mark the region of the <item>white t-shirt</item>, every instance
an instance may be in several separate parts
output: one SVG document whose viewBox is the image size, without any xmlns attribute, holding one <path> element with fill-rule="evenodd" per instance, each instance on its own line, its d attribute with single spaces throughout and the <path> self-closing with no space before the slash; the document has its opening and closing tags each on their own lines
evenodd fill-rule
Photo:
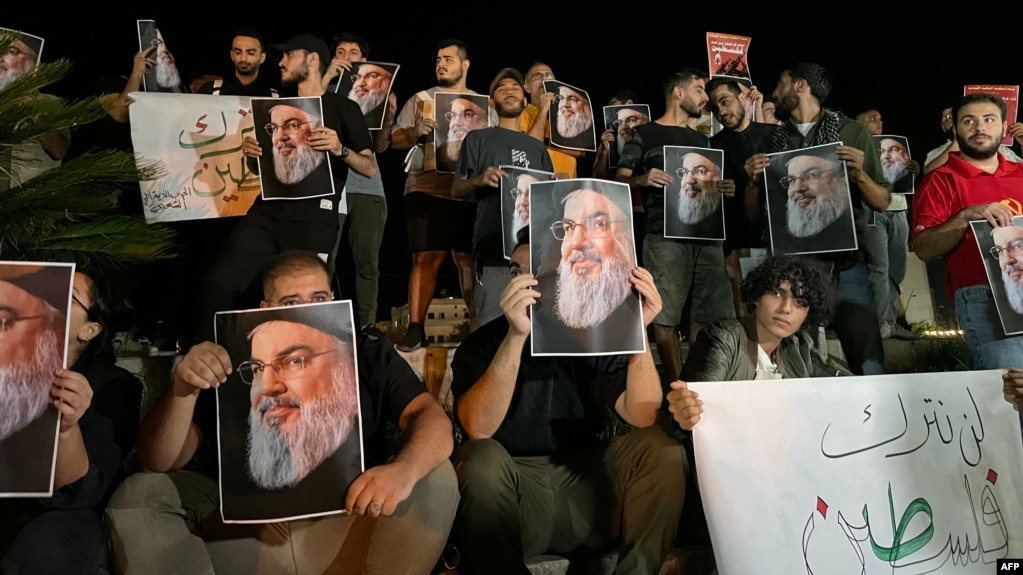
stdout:
<svg viewBox="0 0 1023 575">
<path fill-rule="evenodd" d="M 782 375 L 777 365 L 772 362 L 769 356 L 762 347 L 757 345 L 758 357 L 757 367 L 754 380 L 771 380 L 782 379 Z"/>
</svg>

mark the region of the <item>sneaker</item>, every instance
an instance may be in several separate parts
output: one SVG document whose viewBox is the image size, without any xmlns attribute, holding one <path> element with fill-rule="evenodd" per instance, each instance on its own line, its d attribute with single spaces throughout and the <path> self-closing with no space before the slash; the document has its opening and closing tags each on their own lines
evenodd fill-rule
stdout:
<svg viewBox="0 0 1023 575">
<path fill-rule="evenodd" d="M 396 345 L 397 350 L 404 352 L 410 352 L 422 347 L 425 342 L 425 331 L 422 323 L 410 323 L 406 333 Z"/>
<path fill-rule="evenodd" d="M 915 340 L 920 339 L 920 336 L 914 332 L 896 323 L 894 324 L 890 324 L 890 337 L 902 340 Z"/>
</svg>

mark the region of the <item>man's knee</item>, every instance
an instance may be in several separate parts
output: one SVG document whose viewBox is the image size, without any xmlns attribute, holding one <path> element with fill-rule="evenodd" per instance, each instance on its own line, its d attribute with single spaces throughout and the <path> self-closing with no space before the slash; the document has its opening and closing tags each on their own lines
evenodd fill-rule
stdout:
<svg viewBox="0 0 1023 575">
<path fill-rule="evenodd" d="M 673 480 L 678 479 L 684 486 L 685 470 L 687 464 L 683 449 L 678 441 L 666 433 L 659 426 L 652 426 L 631 431 L 624 439 L 634 444 L 639 456 L 638 462 L 641 468 L 659 475 L 663 475 L 666 480 Z"/>
<path fill-rule="evenodd" d="M 511 474 L 514 463 L 507 451 L 500 443 L 492 439 L 479 439 L 465 442 L 458 447 L 454 458 L 459 490 L 464 494 L 467 489 L 479 489 L 482 493 L 505 486 Z"/>
<path fill-rule="evenodd" d="M 175 484 L 168 474 L 161 473 L 142 472 L 128 476 L 112 496 L 107 507 L 107 515 L 112 519 L 116 519 L 115 515 L 120 512 L 131 511 L 143 508 L 163 508 L 180 507 L 180 499 Z"/>
<path fill-rule="evenodd" d="M 413 267 L 419 269 L 432 269 L 439 268 L 441 264 L 442 264 L 446 254 L 442 251 L 418 251 L 412 253 L 413 259 Z"/>
</svg>

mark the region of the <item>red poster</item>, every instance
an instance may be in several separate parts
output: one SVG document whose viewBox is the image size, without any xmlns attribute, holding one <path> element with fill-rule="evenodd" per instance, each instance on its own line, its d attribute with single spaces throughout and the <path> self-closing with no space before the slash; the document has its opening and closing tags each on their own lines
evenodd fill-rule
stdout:
<svg viewBox="0 0 1023 575">
<path fill-rule="evenodd" d="M 1006 119 L 1005 117 L 1007 128 L 1017 122 L 1019 86 L 1003 85 L 966 85 L 964 88 L 964 96 L 976 93 L 989 93 L 994 94 L 1000 97 L 1005 101 L 1007 108 Z M 1007 131 L 1002 140 L 1003 145 L 1012 145 L 1012 138 Z"/>
<path fill-rule="evenodd" d="M 725 77 L 734 79 L 749 87 L 751 80 L 747 57 L 751 38 L 749 37 L 718 33 L 707 32 L 707 44 L 710 78 Z"/>
</svg>

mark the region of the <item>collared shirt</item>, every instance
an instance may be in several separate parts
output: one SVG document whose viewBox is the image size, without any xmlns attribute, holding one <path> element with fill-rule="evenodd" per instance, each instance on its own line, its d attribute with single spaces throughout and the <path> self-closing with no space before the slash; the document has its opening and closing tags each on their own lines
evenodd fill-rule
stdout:
<svg viewBox="0 0 1023 575">
<path fill-rule="evenodd" d="M 999 202 L 1007 206 L 1016 215 L 1023 215 L 1023 165 L 1008 161 L 1000 152 L 998 169 L 991 175 L 961 158 L 959 152 L 951 152 L 946 163 L 925 176 L 914 197 L 912 237 L 917 237 L 921 232 L 945 223 L 962 210 L 975 205 Z M 951 299 L 959 288 L 977 285 L 987 285 L 988 281 L 982 257 L 976 243 L 972 229 L 968 226 L 963 238 L 951 253 L 945 256 L 945 274 L 946 294 Z"/>
</svg>

